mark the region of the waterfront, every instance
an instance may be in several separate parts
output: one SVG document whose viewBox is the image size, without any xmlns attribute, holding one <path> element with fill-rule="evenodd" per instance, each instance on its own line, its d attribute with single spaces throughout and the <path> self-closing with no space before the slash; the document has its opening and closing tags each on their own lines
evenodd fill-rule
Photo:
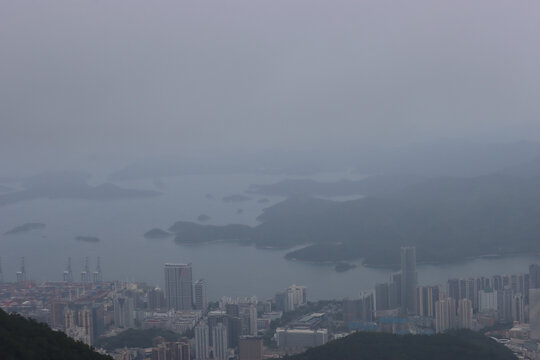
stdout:
<svg viewBox="0 0 540 360">
<path fill-rule="evenodd" d="M 16 235 L 0 236 L 0 252 L 5 281 L 14 281 L 21 257 L 25 255 L 28 277 L 37 281 L 60 280 L 68 258 L 72 258 L 74 276 L 77 280 L 86 256 L 90 256 L 90 269 L 94 270 L 96 257 L 100 256 L 105 280 L 143 281 L 159 286 L 163 285 L 163 262 L 192 262 L 195 279 L 202 277 L 208 281 L 208 297 L 213 300 L 222 295 L 235 296 L 256 295 L 262 299 L 271 297 L 276 291 L 294 283 L 308 286 L 310 299 L 356 297 L 360 291 L 372 288 L 375 283 L 388 281 L 391 270 L 359 267 L 342 273 L 337 273 L 332 265 L 317 265 L 284 260 L 285 250 L 269 250 L 223 243 L 183 246 L 176 245 L 171 238 L 152 240 L 143 238 L 144 232 L 154 227 L 167 228 L 178 220 L 195 220 L 199 214 L 208 214 L 211 219 L 208 223 L 215 224 L 239 223 L 254 224 L 262 209 L 276 203 L 280 198 L 249 195 L 253 200 L 239 203 L 224 203 L 220 197 L 242 193 L 252 183 L 270 183 L 284 178 L 276 176 L 235 175 L 217 176 L 188 176 L 164 179 L 158 182 L 163 195 L 155 198 L 131 199 L 110 201 L 56 200 L 41 199 L 0 207 L 0 232 L 4 233 L 14 227 L 27 222 L 41 222 L 46 224 L 46 228 Z M 418 266 L 420 284 L 445 284 L 448 278 L 527 272 L 529 263 L 540 262 L 538 256 L 518 256 L 495 259 L 478 259 L 454 264 Z M 155 188 L 153 180 L 122 182 L 122 186 L 137 188 Z M 76 236 L 97 236 L 102 241 L 90 243 L 75 240 Z M 325 175 L 324 180 L 340 179 L 344 174 Z M 255 200 L 267 197 L 271 202 L 262 204 Z M 205 194 L 212 194 L 214 199 L 207 198 Z M 244 210 L 242 214 L 236 214 L 239 208 Z"/>
</svg>

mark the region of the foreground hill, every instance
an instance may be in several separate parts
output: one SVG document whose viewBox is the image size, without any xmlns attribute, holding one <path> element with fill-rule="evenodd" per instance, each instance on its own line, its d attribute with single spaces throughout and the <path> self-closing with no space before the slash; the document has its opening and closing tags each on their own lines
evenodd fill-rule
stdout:
<svg viewBox="0 0 540 360">
<path fill-rule="evenodd" d="M 53 331 L 45 324 L 14 314 L 9 315 L 0 308 L 0 352 L 2 360 L 112 360 L 109 356 L 102 355 L 95 352 L 88 346 L 84 343 L 78 342 L 70 338 L 62 332 Z"/>
<path fill-rule="evenodd" d="M 450 360 L 506 360 L 517 359 L 511 351 L 503 345 L 490 338 L 478 333 L 466 330 L 461 330 L 445 334 L 429 335 L 396 335 L 381 333 L 373 333 L 359 332 L 319 347 L 313 348 L 301 354 L 289 357 L 289 360 L 397 360 L 421 360 L 425 359 Z"/>
</svg>

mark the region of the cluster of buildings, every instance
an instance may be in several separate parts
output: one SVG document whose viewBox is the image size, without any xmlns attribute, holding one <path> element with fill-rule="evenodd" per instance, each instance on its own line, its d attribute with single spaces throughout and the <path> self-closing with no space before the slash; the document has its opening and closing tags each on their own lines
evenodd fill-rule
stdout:
<svg viewBox="0 0 540 360">
<path fill-rule="evenodd" d="M 86 257 L 79 281 L 74 281 L 70 259 L 62 276 L 63 281 L 38 283 L 28 281 L 23 258 L 15 283 L 3 283 L 0 265 L 0 307 L 9 312 L 16 312 L 49 324 L 54 329 L 61 330 L 70 336 L 93 346 L 99 337 L 113 336 L 129 328 L 147 329 L 158 328 L 172 331 L 184 337 L 179 342 L 168 342 L 161 338 L 156 338 L 152 347 L 115 350 L 113 354 L 117 360 L 261 360 L 270 353 L 277 355 L 296 353 L 311 347 L 322 345 L 351 331 L 379 331 L 400 334 L 432 334 L 460 328 L 475 330 L 501 324 L 511 329 L 504 334 L 510 339 L 506 345 L 527 354 L 528 358 L 540 357 L 540 265 L 530 265 L 528 273 L 452 279 L 443 285 L 418 285 L 418 275 L 416 269 L 416 248 L 404 246 L 401 250 L 401 271 L 391 274 L 389 282 L 376 284 L 373 290 L 364 291 L 355 299 L 345 299 L 311 313 L 296 311 L 309 304 L 306 286 L 293 285 L 279 292 L 270 300 L 259 301 L 256 297 L 246 298 L 223 297 L 209 307 L 207 296 L 207 285 L 204 279 L 193 280 L 191 264 L 164 264 L 165 285 L 162 289 L 141 283 L 103 282 L 99 258 L 96 259 L 95 271 L 91 272 Z M 268 339 L 276 348 L 268 352 Z"/>
<path fill-rule="evenodd" d="M 454 279 L 449 279 L 445 285 L 436 285 L 430 286 L 418 285 L 416 266 L 416 251 L 414 247 L 401 247 L 401 271 L 390 275 L 390 282 L 376 284 L 374 290 L 362 292 L 357 299 L 344 299 L 343 310 L 344 323 L 349 330 L 382 331 L 400 334 L 405 333 L 427 334 L 444 332 L 451 329 L 466 328 L 476 330 L 496 325 L 514 326 L 513 334 L 519 334 L 519 338 L 540 341 L 540 265 L 530 265 L 528 273 Z"/>
<path fill-rule="evenodd" d="M 303 286 L 292 285 L 268 301 L 259 301 L 256 297 L 246 298 L 236 298 L 222 297 L 212 308 L 208 309 L 207 285 L 204 279 L 193 281 L 192 264 L 164 264 L 165 285 L 163 289 L 140 283 L 104 282 L 98 257 L 93 273 L 89 268 L 89 259 L 85 258 L 80 277 L 74 276 L 69 258 L 61 281 L 40 283 L 28 280 L 23 259 L 15 283 L 0 283 L 0 307 L 9 312 L 16 312 L 49 324 L 53 329 L 62 331 L 77 340 L 96 347 L 96 340 L 101 337 L 114 336 L 130 328 L 146 329 L 159 328 L 187 336 L 181 342 L 170 342 L 157 338 L 152 348 L 117 349 L 112 354 L 118 360 L 148 359 L 171 360 L 243 359 L 258 360 L 263 358 L 263 335 L 273 321 L 279 320 L 284 312 L 293 311 L 307 304 L 307 289 Z M 317 326 L 320 322 L 315 316 L 302 318 L 292 326 L 278 329 L 276 339 L 283 349 L 293 348 L 298 349 L 326 342 L 327 338 L 313 340 L 322 332 Z"/>
</svg>

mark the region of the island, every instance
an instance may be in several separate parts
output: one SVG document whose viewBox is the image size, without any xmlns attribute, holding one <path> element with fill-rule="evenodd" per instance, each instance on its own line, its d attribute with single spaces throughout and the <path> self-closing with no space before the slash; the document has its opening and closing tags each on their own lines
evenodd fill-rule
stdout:
<svg viewBox="0 0 540 360">
<path fill-rule="evenodd" d="M 160 239 L 167 238 L 173 236 L 171 233 L 161 229 L 157 228 L 153 228 L 145 233 L 144 236 L 147 239 Z"/>
<path fill-rule="evenodd" d="M 247 196 L 240 194 L 235 194 L 237 195 L 233 195 L 225 196 L 222 198 L 223 202 L 228 203 L 232 203 L 245 202 L 251 200 L 251 198 Z"/>
<path fill-rule="evenodd" d="M 209 216 L 205 214 L 202 214 L 197 217 L 197 221 L 202 222 L 206 222 L 210 220 L 210 217 Z"/>
<path fill-rule="evenodd" d="M 336 201 L 302 195 L 295 195 L 264 209 L 255 226 L 232 224 L 225 226 L 212 226 L 180 221 L 170 228 L 178 243 L 190 242 L 231 241 L 253 244 L 260 248 L 294 248 L 286 256 L 288 260 L 326 263 L 352 262 L 360 261 L 364 266 L 391 267 L 400 266 L 400 246 L 417 246 L 417 263 L 451 263 L 480 257 L 540 253 L 540 242 L 538 238 L 538 220 L 540 216 L 540 170 L 540 165 L 521 170 L 514 168 L 509 172 L 502 172 L 470 178 L 450 177 L 433 178 L 407 187 L 403 190 L 346 201 Z"/>
<path fill-rule="evenodd" d="M 24 224 L 16 227 L 4 233 L 4 235 L 10 235 L 28 232 L 35 230 L 42 229 L 46 227 L 46 225 L 42 223 L 26 223 Z"/>
<path fill-rule="evenodd" d="M 67 198 L 76 199 L 99 200 L 107 200 L 152 197 L 160 195 L 161 193 L 151 190 L 127 189 L 111 183 L 105 183 L 95 186 L 89 185 L 88 182 L 89 175 L 82 173 L 60 172 L 46 173 L 26 178 L 21 180 L 21 185 L 24 189 L 0 194 L 0 206 L 7 205 L 23 201 L 42 198 L 55 199 L 63 199 Z"/>
<path fill-rule="evenodd" d="M 243 214 L 244 210 L 242 209 L 238 209 L 236 212 L 236 214 Z"/>
<path fill-rule="evenodd" d="M 91 236 L 76 236 L 75 239 L 79 241 L 92 243 L 96 243 L 100 241 L 101 240 L 97 237 Z"/>
<path fill-rule="evenodd" d="M 335 271 L 338 272 L 344 272 L 353 269 L 357 267 L 357 265 L 344 262 L 339 262 L 339 263 L 335 265 Z"/>
<path fill-rule="evenodd" d="M 262 204 L 269 203 L 270 201 L 269 199 L 265 198 L 260 198 L 262 199 L 258 199 L 257 202 L 257 203 Z"/>
</svg>

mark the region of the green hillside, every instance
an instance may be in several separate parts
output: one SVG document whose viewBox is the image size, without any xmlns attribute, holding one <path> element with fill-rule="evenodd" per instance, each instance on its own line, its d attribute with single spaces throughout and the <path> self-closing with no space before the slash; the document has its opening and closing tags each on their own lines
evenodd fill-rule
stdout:
<svg viewBox="0 0 540 360">
<path fill-rule="evenodd" d="M 288 360 L 427 360 L 435 359 L 440 360 L 506 360 L 517 359 L 509 349 L 488 337 L 481 334 L 467 330 L 461 330 L 444 334 L 430 335 L 396 335 L 380 333 L 359 332 L 319 347 L 313 348 L 301 354 L 289 357 Z"/>
<path fill-rule="evenodd" d="M 2 360 L 111 360 L 111 357 L 99 354 L 82 342 L 78 342 L 70 338 L 62 332 L 52 330 L 45 324 L 36 322 L 35 320 L 25 318 L 19 315 L 15 314 L 10 315 L 0 309 L 0 352 Z"/>
</svg>

